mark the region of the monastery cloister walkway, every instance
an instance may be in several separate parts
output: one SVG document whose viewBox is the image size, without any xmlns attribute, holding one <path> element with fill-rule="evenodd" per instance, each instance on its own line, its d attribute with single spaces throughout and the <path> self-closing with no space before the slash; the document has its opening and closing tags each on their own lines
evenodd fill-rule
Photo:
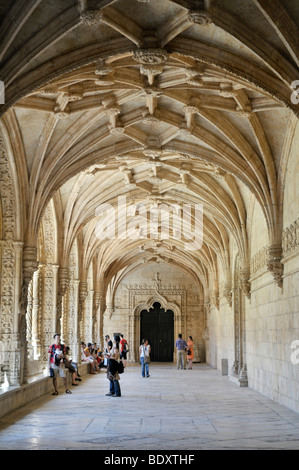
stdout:
<svg viewBox="0 0 299 470">
<path fill-rule="evenodd" d="M 55 398 L 50 395 L 41 397 L 37 400 L 2 418 L 0 422 L 0 450 L 90 450 L 94 449 L 117 450 L 162 450 L 237 449 L 299 449 L 299 415 L 263 396 L 249 388 L 239 388 L 218 371 L 204 364 L 195 364 L 193 370 L 176 370 L 176 364 L 155 364 L 150 366 L 150 378 L 141 378 L 140 365 L 129 365 L 121 377 L 122 398 L 116 398 L 104 396 L 108 392 L 109 384 L 104 372 L 94 376 L 85 376 L 79 386 L 72 388 L 72 395 L 65 395 L 63 388 Z"/>
</svg>

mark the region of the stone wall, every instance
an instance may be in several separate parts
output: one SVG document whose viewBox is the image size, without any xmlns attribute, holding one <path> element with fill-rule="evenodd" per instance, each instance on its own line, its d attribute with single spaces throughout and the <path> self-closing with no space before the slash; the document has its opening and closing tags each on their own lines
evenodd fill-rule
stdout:
<svg viewBox="0 0 299 470">
<path fill-rule="evenodd" d="M 114 333 L 123 333 L 130 346 L 129 361 L 138 360 L 138 349 L 140 341 L 140 310 L 151 308 L 154 302 L 160 302 L 162 307 L 174 311 L 174 339 L 181 332 L 186 339 L 190 334 L 194 338 L 195 361 L 205 361 L 205 345 L 203 337 L 204 325 L 203 300 L 199 292 L 199 288 L 191 278 L 177 269 L 165 264 L 149 264 L 127 275 L 121 282 L 116 290 L 114 305 L 107 308 L 104 317 L 104 335 L 109 334 L 111 338 Z"/>
<path fill-rule="evenodd" d="M 299 202 L 298 185 L 295 175 L 298 175 L 298 150 L 296 146 L 299 136 L 299 130 L 298 125 L 290 148 L 283 183 L 283 226 L 282 241 L 283 255 L 282 262 L 284 267 L 282 288 L 280 288 L 267 268 L 268 248 L 267 228 L 260 206 L 252 201 L 251 210 L 249 210 L 248 227 L 250 235 L 250 262 L 251 290 L 250 299 L 243 297 L 245 318 L 245 355 L 247 370 L 248 386 L 295 411 L 299 411 L 298 391 L 299 365 L 292 362 L 291 356 L 294 351 L 291 347 L 292 342 L 299 339 L 299 223 L 298 214 Z M 234 301 L 231 309 L 223 296 L 221 297 L 219 310 L 213 307 L 208 317 L 209 339 L 207 346 L 207 362 L 217 368 L 221 369 L 221 358 L 227 358 L 230 372 L 234 361 Z M 237 252 L 236 246 L 231 241 L 231 263 Z"/>
</svg>

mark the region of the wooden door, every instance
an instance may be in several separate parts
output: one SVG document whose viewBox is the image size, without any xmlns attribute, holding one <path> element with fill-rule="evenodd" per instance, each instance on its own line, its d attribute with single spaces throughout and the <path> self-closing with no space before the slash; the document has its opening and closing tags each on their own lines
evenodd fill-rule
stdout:
<svg viewBox="0 0 299 470">
<path fill-rule="evenodd" d="M 153 307 L 149 311 L 143 310 L 141 314 L 140 345 L 143 338 L 148 339 L 151 349 L 151 362 L 173 362 L 174 340 L 174 316 L 173 311 L 163 309 L 159 303 L 154 303 Z"/>
</svg>

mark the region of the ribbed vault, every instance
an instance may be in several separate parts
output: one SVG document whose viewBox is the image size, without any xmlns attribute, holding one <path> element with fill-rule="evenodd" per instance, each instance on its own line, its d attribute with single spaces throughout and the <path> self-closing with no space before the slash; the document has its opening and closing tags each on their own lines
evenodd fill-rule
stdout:
<svg viewBox="0 0 299 470">
<path fill-rule="evenodd" d="M 127 273 L 146 263 L 172 263 L 192 277 L 206 296 L 214 299 L 216 306 L 219 292 L 219 269 L 225 279 L 229 299 L 231 286 L 230 239 L 236 243 L 241 260 L 243 288 L 246 295 L 250 294 L 250 257 L 247 225 L 250 196 L 260 205 L 266 224 L 271 255 L 269 268 L 280 285 L 281 279 L 282 208 L 278 191 L 278 181 L 281 170 L 281 150 L 289 120 L 298 115 L 298 106 L 291 101 L 292 84 L 298 73 L 298 32 L 295 19 L 299 12 L 295 2 L 275 0 L 275 8 L 266 0 L 244 0 L 237 2 L 214 0 L 132 0 L 26 1 L 16 0 L 8 9 L 7 2 L 1 2 L 2 25 L 0 38 L 1 78 L 6 86 L 6 103 L 0 108 L 3 129 L 10 130 L 12 149 L 24 191 L 22 198 L 25 246 L 37 248 L 38 232 L 50 200 L 56 219 L 60 269 L 69 270 L 69 258 L 76 239 L 79 246 L 80 281 L 86 284 L 89 268 L 93 266 L 95 291 L 104 296 L 110 284 L 115 289 Z M 173 210 L 174 205 L 203 205 L 203 245 L 192 251 L 185 250 L 184 239 L 161 237 L 161 220 L 155 237 L 140 229 L 140 238 L 136 240 L 120 236 L 126 233 L 127 223 L 139 214 L 140 207 L 146 208 L 143 219 L 148 220 L 151 207 Z M 96 231 L 99 223 L 109 227 L 111 212 L 99 217 L 97 210 L 105 204 L 115 208 L 119 197 L 125 197 L 135 212 L 124 223 L 116 218 L 119 238 L 106 240 L 99 238 Z"/>
</svg>

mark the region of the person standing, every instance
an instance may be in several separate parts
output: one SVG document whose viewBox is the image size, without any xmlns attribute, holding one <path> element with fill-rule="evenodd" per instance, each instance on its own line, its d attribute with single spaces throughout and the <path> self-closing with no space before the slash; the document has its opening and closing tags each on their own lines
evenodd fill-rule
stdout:
<svg viewBox="0 0 299 470">
<path fill-rule="evenodd" d="M 120 337 L 120 359 L 122 360 L 124 367 L 126 367 L 127 361 L 127 353 L 128 347 L 127 342 L 124 338 L 123 334 L 121 334 Z"/>
<path fill-rule="evenodd" d="M 113 344 L 111 340 L 109 335 L 106 335 L 105 338 L 105 344 L 106 342 L 104 349 L 103 355 L 104 359 L 104 367 L 107 368 L 108 368 L 108 360 Z"/>
<path fill-rule="evenodd" d="M 148 339 L 143 339 L 141 344 L 139 348 L 140 360 L 141 365 L 142 369 L 142 377 L 150 377 L 149 372 L 149 368 L 150 358 L 151 348 L 149 344 Z"/>
<path fill-rule="evenodd" d="M 177 369 L 186 369 L 185 362 L 185 360 L 187 345 L 186 341 L 182 339 L 182 334 L 179 334 L 177 339 L 175 345 L 177 349 Z"/>
<path fill-rule="evenodd" d="M 105 396 L 117 397 L 121 397 L 121 391 L 119 381 L 120 379 L 118 370 L 119 366 L 119 358 L 120 360 L 119 347 L 120 337 L 116 335 L 113 339 L 113 344 L 109 354 L 108 364 L 107 371 L 107 377 L 110 382 L 110 391 Z"/>
<path fill-rule="evenodd" d="M 113 344 L 111 340 L 109 335 L 106 335 L 105 338 L 106 345 L 105 349 L 105 353 L 109 353 L 113 346 Z"/>
<path fill-rule="evenodd" d="M 188 345 L 187 354 L 187 359 L 189 363 L 188 369 L 191 370 L 193 362 L 192 362 L 194 357 L 193 340 L 192 336 L 189 336 L 188 338 L 187 347 Z"/>
<path fill-rule="evenodd" d="M 68 389 L 67 384 L 67 377 L 64 364 L 64 357 L 66 354 L 66 348 L 62 343 L 61 345 L 60 335 L 56 333 L 54 336 L 54 343 L 49 347 L 48 354 L 48 368 L 52 372 L 54 391 L 51 395 L 58 395 L 57 380 L 58 375 L 64 380 L 65 392 L 69 394 L 73 393 Z"/>
</svg>

